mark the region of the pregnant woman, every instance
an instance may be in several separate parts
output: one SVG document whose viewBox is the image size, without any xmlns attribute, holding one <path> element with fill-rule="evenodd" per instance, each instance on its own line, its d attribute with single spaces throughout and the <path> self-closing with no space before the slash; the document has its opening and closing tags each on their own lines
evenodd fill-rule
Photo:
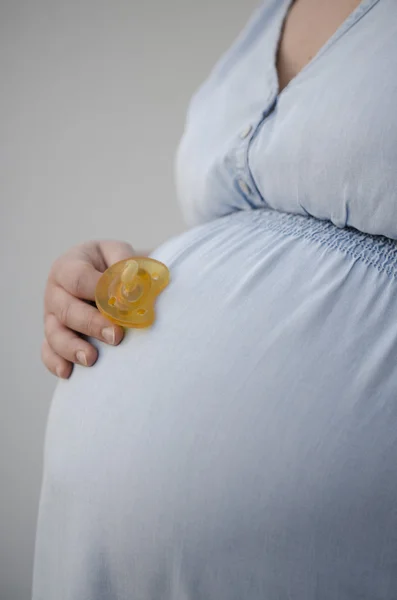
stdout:
<svg viewBox="0 0 397 600">
<path fill-rule="evenodd" d="M 151 256 L 169 265 L 172 281 L 158 299 L 156 324 L 148 330 L 128 330 L 118 349 L 107 343 L 101 328 L 109 324 L 92 305 L 96 280 L 109 264 L 133 254 L 128 244 L 90 242 L 77 248 L 55 263 L 46 291 L 46 339 L 42 351 L 47 367 L 63 376 L 53 398 L 46 436 L 44 474 L 37 533 L 33 599 L 38 600 L 391 600 L 397 599 L 397 99 L 397 10 L 395 0 L 266 0 L 193 98 L 177 157 L 177 188 L 187 221 L 194 227 L 158 248 Z M 69 379 L 72 361 L 91 365 L 98 355 L 95 368 L 76 367 Z M 108 341 L 118 344 L 122 333 L 115 327 Z"/>
</svg>

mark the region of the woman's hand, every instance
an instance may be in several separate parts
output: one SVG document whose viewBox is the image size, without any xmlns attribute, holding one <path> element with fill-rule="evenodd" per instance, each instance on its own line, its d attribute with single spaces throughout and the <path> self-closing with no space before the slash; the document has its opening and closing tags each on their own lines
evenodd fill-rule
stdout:
<svg viewBox="0 0 397 600">
<path fill-rule="evenodd" d="M 129 244 L 116 241 L 91 241 L 74 247 L 55 261 L 50 271 L 45 290 L 44 311 L 45 338 L 42 347 L 42 359 L 46 367 L 54 374 L 63 378 L 69 378 L 75 362 L 90 367 L 97 361 L 97 349 L 78 334 L 83 334 L 113 345 L 119 344 L 124 334 L 123 328 L 113 324 L 100 314 L 97 308 L 88 302 L 94 302 L 96 285 L 101 275 L 108 267 L 116 262 L 130 257 L 136 254 Z"/>
</svg>

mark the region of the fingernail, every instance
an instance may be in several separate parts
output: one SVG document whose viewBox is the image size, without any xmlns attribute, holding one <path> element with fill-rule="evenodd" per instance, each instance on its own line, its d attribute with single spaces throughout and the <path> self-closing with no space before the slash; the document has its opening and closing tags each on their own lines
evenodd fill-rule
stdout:
<svg viewBox="0 0 397 600">
<path fill-rule="evenodd" d="M 63 378 L 62 377 L 63 372 L 62 367 L 58 366 L 56 369 L 56 373 L 59 378 Z"/>
<path fill-rule="evenodd" d="M 87 359 L 85 353 L 81 350 L 80 350 L 76 353 L 76 357 L 79 363 L 85 366 L 87 366 Z"/>
<path fill-rule="evenodd" d="M 115 342 L 115 332 L 114 328 L 110 327 L 107 327 L 103 329 L 102 332 L 103 337 L 108 343 L 113 345 Z"/>
</svg>

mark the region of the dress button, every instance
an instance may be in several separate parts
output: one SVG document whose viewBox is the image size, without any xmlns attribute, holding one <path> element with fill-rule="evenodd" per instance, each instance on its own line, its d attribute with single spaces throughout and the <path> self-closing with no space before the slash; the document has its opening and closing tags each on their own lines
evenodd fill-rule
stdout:
<svg viewBox="0 0 397 600">
<path fill-rule="evenodd" d="M 240 136 L 241 139 L 244 139 L 251 133 L 252 129 L 252 125 L 248 125 L 245 129 L 241 131 Z"/>
<path fill-rule="evenodd" d="M 245 181 L 241 179 L 238 180 L 238 185 L 241 191 L 247 196 L 251 195 L 252 194 L 252 190 L 251 189 Z"/>
</svg>

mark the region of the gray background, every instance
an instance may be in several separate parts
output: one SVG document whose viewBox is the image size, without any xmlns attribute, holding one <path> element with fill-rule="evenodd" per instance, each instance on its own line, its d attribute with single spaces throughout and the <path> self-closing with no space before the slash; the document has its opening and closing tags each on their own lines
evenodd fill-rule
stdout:
<svg viewBox="0 0 397 600">
<path fill-rule="evenodd" d="M 35 528 L 41 476 L 43 440 L 46 418 L 55 381 L 39 362 L 42 336 L 42 297 L 47 273 L 54 259 L 72 245 L 88 239 L 112 238 L 128 240 L 137 247 L 150 248 L 184 229 L 174 193 L 173 170 L 174 152 L 182 131 L 188 99 L 243 26 L 257 3 L 253 0 L 179 0 L 144 2 L 121 0 L 82 0 L 76 1 L 0 0 L 0 170 L 1 310 L 0 527 L 0 600 L 29 600 Z"/>
</svg>

